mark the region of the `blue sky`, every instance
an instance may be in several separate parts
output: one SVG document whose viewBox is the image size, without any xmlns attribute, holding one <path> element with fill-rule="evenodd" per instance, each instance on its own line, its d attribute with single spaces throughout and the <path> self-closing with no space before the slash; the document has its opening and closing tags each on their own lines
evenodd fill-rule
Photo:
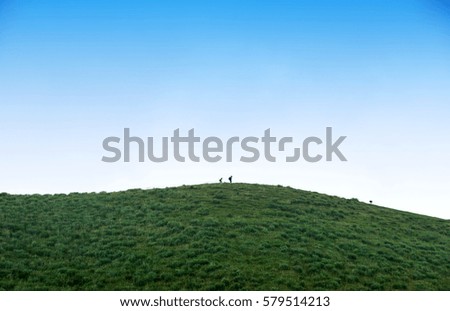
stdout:
<svg viewBox="0 0 450 311">
<path fill-rule="evenodd" d="M 234 175 L 237 181 L 279 184 L 367 201 L 399 209 L 450 219 L 450 207 L 445 196 L 449 188 L 450 123 L 450 13 L 448 1 L 429 0 L 367 1 L 19 1 L 0 1 L 0 191 L 16 193 L 43 193 L 114 190 L 138 187 L 147 188 L 216 181 L 220 176 Z M 278 136 L 293 136 L 300 139 L 312 135 L 322 136 L 326 126 L 332 126 L 336 134 L 348 136 L 343 148 L 349 162 L 291 163 L 176 163 L 102 163 L 102 140 L 108 136 L 121 136 L 124 127 L 129 127 L 134 135 L 145 136 L 169 136 L 176 127 L 185 132 L 193 127 L 200 136 L 261 136 L 268 127 Z"/>
</svg>

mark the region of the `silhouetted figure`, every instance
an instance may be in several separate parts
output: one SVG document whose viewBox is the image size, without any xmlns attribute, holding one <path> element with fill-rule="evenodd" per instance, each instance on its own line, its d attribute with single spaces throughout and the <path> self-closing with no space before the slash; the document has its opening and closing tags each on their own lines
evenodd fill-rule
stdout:
<svg viewBox="0 0 450 311">
<path fill-rule="evenodd" d="M 228 179 L 231 184 L 232 182 L 232 177 L 234 176 L 230 176 Z"/>
<path fill-rule="evenodd" d="M 223 178 L 221 178 L 220 177 L 219 182 L 222 183 Z"/>
<path fill-rule="evenodd" d="M 373 203 L 371 199 L 370 201 L 369 201 L 371 205 Z"/>
</svg>

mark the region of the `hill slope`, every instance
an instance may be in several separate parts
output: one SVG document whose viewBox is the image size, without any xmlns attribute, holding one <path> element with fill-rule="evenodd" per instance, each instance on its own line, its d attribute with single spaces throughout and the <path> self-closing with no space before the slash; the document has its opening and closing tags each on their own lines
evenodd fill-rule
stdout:
<svg viewBox="0 0 450 311">
<path fill-rule="evenodd" d="M 48 289 L 83 290 L 338 290 L 450 290 L 450 221 L 383 208 L 351 200 L 282 187 L 245 184 L 213 184 L 151 190 L 132 190 L 114 193 L 22 196 L 0 194 L 0 290 L 44 290 Z"/>
</svg>

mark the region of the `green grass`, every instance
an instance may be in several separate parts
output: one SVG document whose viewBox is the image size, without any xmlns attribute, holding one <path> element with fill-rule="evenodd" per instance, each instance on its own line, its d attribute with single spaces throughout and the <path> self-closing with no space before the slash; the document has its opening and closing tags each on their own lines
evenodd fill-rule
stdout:
<svg viewBox="0 0 450 311">
<path fill-rule="evenodd" d="M 91 193 L 63 195 L 16 195 L 0 194 L 0 289 L 5 290 L 450 290 L 450 221 L 380 207 L 351 200 L 283 187 L 246 184 L 208 184 L 175 188 L 144 190 L 134 190 L 112 193 Z"/>
</svg>

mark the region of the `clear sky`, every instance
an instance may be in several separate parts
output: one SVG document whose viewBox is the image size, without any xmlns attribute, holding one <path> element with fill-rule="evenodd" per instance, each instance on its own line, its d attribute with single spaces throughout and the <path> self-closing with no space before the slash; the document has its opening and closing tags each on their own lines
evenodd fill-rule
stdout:
<svg viewBox="0 0 450 311">
<path fill-rule="evenodd" d="M 437 0 L 355 1 L 289 0 L 271 1 L 84 1 L 0 1 L 0 192 L 29 193 L 87 192 L 159 187 L 210 182 L 233 175 L 236 182 L 279 184 L 351 198 L 399 209 L 450 219 L 450 203 L 447 195 L 450 188 L 450 1 Z M 299 140 L 312 135 L 323 136 L 327 126 L 332 126 L 336 135 L 348 136 L 341 148 L 349 162 L 292 163 L 259 161 L 255 163 L 179 163 L 172 160 L 166 163 L 102 163 L 102 140 L 108 136 L 121 136 L 126 126 L 136 136 L 169 136 L 178 127 L 184 134 L 193 127 L 201 137 L 261 136 L 268 127 L 276 137 L 291 136 Z"/>
</svg>

